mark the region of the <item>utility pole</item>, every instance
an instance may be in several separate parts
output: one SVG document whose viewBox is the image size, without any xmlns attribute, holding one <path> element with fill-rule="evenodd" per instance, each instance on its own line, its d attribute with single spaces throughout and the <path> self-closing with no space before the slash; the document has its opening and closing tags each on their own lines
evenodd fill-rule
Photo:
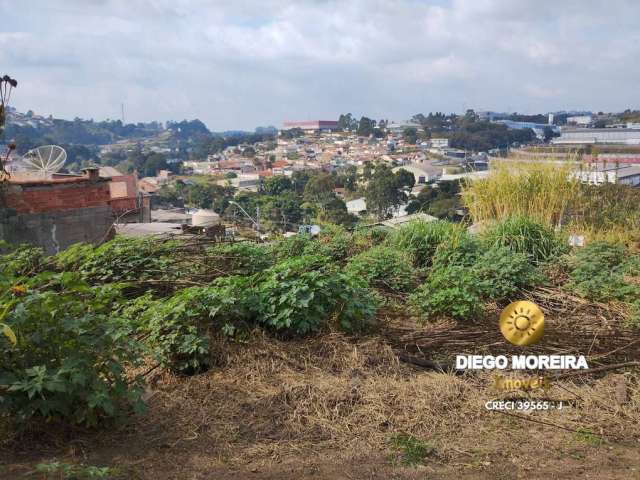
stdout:
<svg viewBox="0 0 640 480">
<path fill-rule="evenodd" d="M 124 107 L 124 103 L 121 103 L 121 120 L 123 125 L 125 124 Z"/>
</svg>

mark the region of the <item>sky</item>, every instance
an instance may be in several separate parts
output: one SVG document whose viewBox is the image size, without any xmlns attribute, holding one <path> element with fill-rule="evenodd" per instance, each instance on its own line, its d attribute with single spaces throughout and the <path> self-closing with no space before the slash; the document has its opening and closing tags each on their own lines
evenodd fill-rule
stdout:
<svg viewBox="0 0 640 480">
<path fill-rule="evenodd" d="M 17 109 L 62 118 L 119 119 L 123 103 L 126 122 L 202 119 L 211 130 L 249 129 L 269 125 L 280 126 L 284 120 L 335 119 L 342 113 L 401 121 L 428 111 L 461 112 L 468 109 L 532 113 L 565 110 L 617 111 L 639 107 L 640 63 L 640 0 L 288 0 L 0 0 L 0 69 L 20 82 L 10 101 Z"/>
</svg>

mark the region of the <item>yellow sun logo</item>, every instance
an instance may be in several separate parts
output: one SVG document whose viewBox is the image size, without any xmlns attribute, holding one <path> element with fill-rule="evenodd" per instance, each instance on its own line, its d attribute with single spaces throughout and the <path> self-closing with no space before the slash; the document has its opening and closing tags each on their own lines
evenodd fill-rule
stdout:
<svg viewBox="0 0 640 480">
<path fill-rule="evenodd" d="M 517 301 L 511 303 L 502 311 L 499 322 L 500 330 L 504 337 L 511 343 L 519 346 L 530 345 L 539 341 L 544 332 L 544 314 L 535 303 L 528 301 Z"/>
</svg>

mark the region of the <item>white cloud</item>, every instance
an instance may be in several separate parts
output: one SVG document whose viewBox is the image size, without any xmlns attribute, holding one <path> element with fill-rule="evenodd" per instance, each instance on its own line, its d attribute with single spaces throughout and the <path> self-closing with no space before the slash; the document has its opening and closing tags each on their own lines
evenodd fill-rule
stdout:
<svg viewBox="0 0 640 480">
<path fill-rule="evenodd" d="M 213 129 L 252 128 L 257 125 L 278 124 L 286 118 L 336 117 L 341 111 L 400 119 L 431 110 L 452 111 L 467 107 L 542 111 L 572 107 L 607 110 L 637 107 L 635 92 L 640 70 L 635 60 L 640 52 L 640 38 L 634 21 L 640 16 L 640 3 L 629 0 L 569 0 L 561 2 L 549 0 L 433 0 L 312 0 L 291 2 L 283 0 L 243 0 L 232 2 L 200 0 L 35 0 L 28 2 L 0 0 L 3 30 L 0 34 L 0 65 L 21 83 L 12 98 L 16 107 L 64 117 L 118 117 L 122 102 L 130 121 L 200 118 Z"/>
</svg>

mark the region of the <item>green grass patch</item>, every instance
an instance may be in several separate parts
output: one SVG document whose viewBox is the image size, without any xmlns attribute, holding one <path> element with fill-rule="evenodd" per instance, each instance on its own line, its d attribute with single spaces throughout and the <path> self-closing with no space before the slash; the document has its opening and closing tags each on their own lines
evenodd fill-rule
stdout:
<svg viewBox="0 0 640 480">
<path fill-rule="evenodd" d="M 437 450 L 434 446 L 412 435 L 405 433 L 401 433 L 392 437 L 390 441 L 392 448 L 397 452 L 397 460 L 404 465 L 413 466 L 424 465 L 427 458 L 435 454 Z"/>
</svg>

